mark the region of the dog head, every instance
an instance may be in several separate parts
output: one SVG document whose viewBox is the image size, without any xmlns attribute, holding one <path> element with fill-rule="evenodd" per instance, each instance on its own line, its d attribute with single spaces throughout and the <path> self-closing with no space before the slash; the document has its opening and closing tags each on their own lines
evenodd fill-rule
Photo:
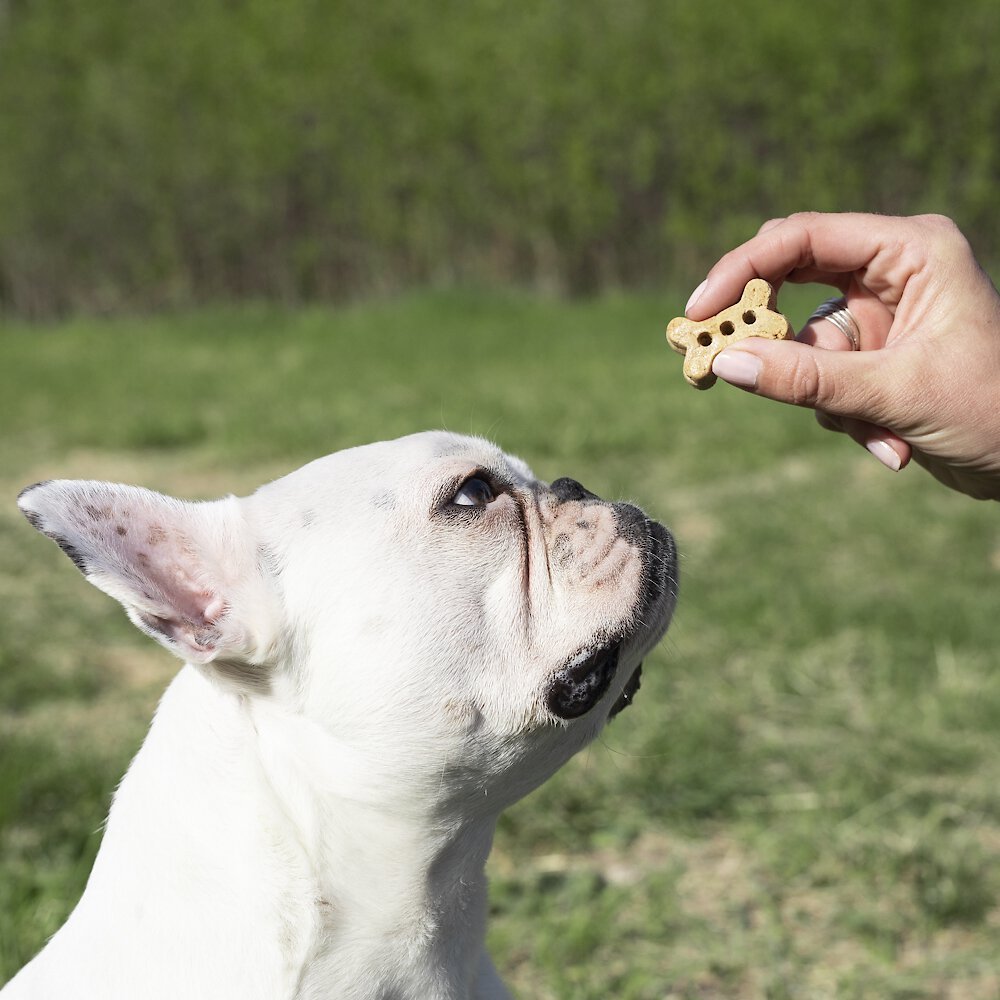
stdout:
<svg viewBox="0 0 1000 1000">
<path fill-rule="evenodd" d="M 53 481 L 25 489 L 18 504 L 34 526 L 57 542 L 91 582 L 123 603 L 133 622 L 180 657 L 249 698 L 268 701 L 362 755 L 368 767 L 420 785 L 445 780 L 452 795 L 487 794 L 499 806 L 529 791 L 596 735 L 609 716 L 629 702 L 637 687 L 639 662 L 665 632 L 676 594 L 676 557 L 670 533 L 631 504 L 603 502 L 572 479 L 538 482 L 524 463 L 481 439 L 431 432 L 334 453 L 262 488 L 248 498 L 191 504 L 133 487 L 93 482 Z"/>
</svg>

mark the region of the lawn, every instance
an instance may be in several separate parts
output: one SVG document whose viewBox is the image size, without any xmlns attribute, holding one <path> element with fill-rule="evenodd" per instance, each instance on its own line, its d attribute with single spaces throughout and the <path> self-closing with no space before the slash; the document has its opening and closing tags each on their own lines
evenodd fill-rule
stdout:
<svg viewBox="0 0 1000 1000">
<path fill-rule="evenodd" d="M 645 669 L 637 703 L 557 777 L 504 816 L 493 855 L 491 945 L 499 968 L 518 996 L 538 1000 L 702 998 L 1000 998 L 1000 689 L 997 658 L 1000 528 L 998 507 L 953 496 L 916 467 L 894 476 L 850 442 L 819 430 L 810 414 L 757 400 L 723 385 L 701 394 L 687 386 L 661 332 L 685 296 L 612 296 L 573 305 L 521 296 L 429 294 L 338 310 L 251 307 L 177 316 L 0 328 L 0 950 L 0 982 L 27 960 L 63 920 L 83 888 L 111 794 L 177 665 L 20 518 L 13 501 L 22 486 L 52 476 L 122 480 L 194 498 L 244 492 L 330 450 L 430 427 L 485 434 L 525 458 L 544 479 L 570 474 L 601 495 L 635 499 L 673 528 L 682 552 L 681 598 L 674 626 Z M 783 306 L 799 319 L 817 296 L 792 289 Z"/>
</svg>

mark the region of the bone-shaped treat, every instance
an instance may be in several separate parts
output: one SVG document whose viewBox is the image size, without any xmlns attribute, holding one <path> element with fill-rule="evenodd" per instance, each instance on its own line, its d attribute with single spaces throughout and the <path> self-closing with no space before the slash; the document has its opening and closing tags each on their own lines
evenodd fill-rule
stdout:
<svg viewBox="0 0 1000 1000">
<path fill-rule="evenodd" d="M 776 291 L 766 280 L 756 278 L 747 283 L 740 301 L 706 320 L 696 322 L 681 316 L 671 320 L 666 331 L 667 341 L 675 351 L 685 355 L 683 373 L 686 380 L 697 389 L 708 389 L 716 382 L 716 376 L 712 371 L 713 360 L 724 348 L 737 341 L 752 337 L 761 337 L 777 340 L 791 339 L 792 331 L 787 319 L 776 310 Z"/>
</svg>

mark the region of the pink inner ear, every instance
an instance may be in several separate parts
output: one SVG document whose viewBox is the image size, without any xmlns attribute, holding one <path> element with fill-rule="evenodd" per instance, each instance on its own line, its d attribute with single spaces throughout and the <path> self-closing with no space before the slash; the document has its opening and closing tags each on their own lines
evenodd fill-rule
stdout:
<svg viewBox="0 0 1000 1000">
<path fill-rule="evenodd" d="M 132 571 L 138 575 L 142 591 L 158 606 L 157 617 L 195 630 L 216 624 L 225 612 L 228 605 L 213 586 L 204 579 L 205 571 L 189 545 L 181 542 L 175 552 L 167 551 L 169 543 L 161 545 L 151 552 L 141 551 L 135 554 Z M 187 558 L 183 564 L 178 559 L 178 553 Z"/>
<path fill-rule="evenodd" d="M 144 609 L 140 604 L 134 610 L 134 620 L 152 634 L 163 637 L 180 646 L 183 655 L 205 654 L 209 657 L 218 649 L 221 639 L 220 623 L 228 608 L 226 601 L 214 589 L 192 575 L 187 568 L 170 559 L 165 551 L 157 553 L 167 561 L 162 564 L 143 555 L 137 561 L 141 569 L 141 578 L 138 582 L 143 595 L 148 603 Z M 181 547 L 191 561 L 195 559 L 186 545 Z"/>
<path fill-rule="evenodd" d="M 227 603 L 220 593 L 220 582 L 213 578 L 213 567 L 207 564 L 204 551 L 192 535 L 187 519 L 190 509 L 161 497 L 158 503 L 120 502 L 109 506 L 112 518 L 89 526 L 98 551 L 103 547 L 107 557 L 103 569 L 126 585 L 124 593 L 112 585 L 108 590 L 128 607 L 134 606 L 136 622 L 151 631 L 196 651 L 209 652 L 217 646 L 220 638 L 218 624 L 227 609 Z"/>
<path fill-rule="evenodd" d="M 19 505 L 34 526 L 57 541 L 76 560 L 91 582 L 122 603 L 135 623 L 186 656 L 190 652 L 206 662 L 219 651 L 230 608 L 222 566 L 227 560 L 225 508 L 220 504 L 198 504 L 181 501 L 136 487 L 90 481 L 51 481 L 22 492 Z"/>
</svg>

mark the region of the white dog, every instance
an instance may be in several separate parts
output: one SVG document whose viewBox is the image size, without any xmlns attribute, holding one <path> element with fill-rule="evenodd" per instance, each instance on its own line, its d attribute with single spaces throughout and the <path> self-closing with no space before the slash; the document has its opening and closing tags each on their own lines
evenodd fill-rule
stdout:
<svg viewBox="0 0 1000 1000">
<path fill-rule="evenodd" d="M 245 497 L 191 504 L 133 487 L 86 481 L 51 481 L 25 489 L 18 504 L 34 526 L 57 542 L 91 582 L 121 602 L 135 624 L 186 661 L 158 708 L 150 732 L 115 795 L 99 855 L 82 898 L 62 929 L 2 992 L 3 1000 L 271 1000 L 500 998 L 508 996 L 485 950 L 486 862 L 499 812 L 537 786 L 591 739 L 637 689 L 639 662 L 665 632 L 676 592 L 676 555 L 669 532 L 631 505 L 604 503 L 573 480 L 539 483 L 523 463 L 482 440 L 432 432 L 332 454 Z"/>
</svg>

